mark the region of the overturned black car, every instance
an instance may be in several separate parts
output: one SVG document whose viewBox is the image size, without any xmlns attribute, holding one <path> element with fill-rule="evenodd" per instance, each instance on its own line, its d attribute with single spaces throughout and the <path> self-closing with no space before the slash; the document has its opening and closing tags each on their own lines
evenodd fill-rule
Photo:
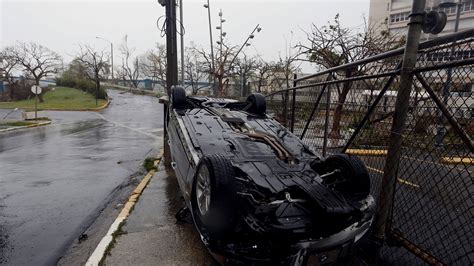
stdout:
<svg viewBox="0 0 474 266">
<path fill-rule="evenodd" d="M 246 102 L 195 96 L 187 96 L 183 88 L 175 87 L 172 91 L 167 127 L 173 167 L 188 208 L 204 243 L 212 253 L 227 260 L 254 263 L 266 263 L 305 264 L 307 260 L 315 258 L 320 262 L 326 262 L 343 257 L 351 252 L 356 244 L 367 232 L 372 222 L 375 203 L 370 193 L 370 182 L 366 167 L 358 157 L 342 154 L 335 154 L 325 158 L 312 151 L 287 129 L 266 114 L 266 100 L 261 94 L 251 94 Z"/>
</svg>

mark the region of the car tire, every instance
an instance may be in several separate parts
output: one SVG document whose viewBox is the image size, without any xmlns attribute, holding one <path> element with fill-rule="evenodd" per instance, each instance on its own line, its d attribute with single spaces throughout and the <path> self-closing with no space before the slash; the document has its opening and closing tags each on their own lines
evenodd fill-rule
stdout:
<svg viewBox="0 0 474 266">
<path fill-rule="evenodd" d="M 336 191 L 355 200 L 361 200 L 367 197 L 370 192 L 370 177 L 367 169 L 365 165 L 359 157 L 353 155 L 343 154 L 335 154 L 328 157 L 323 161 L 311 164 L 312 167 L 318 174 L 323 175 L 339 169 L 339 172 L 323 178 L 324 184 Z"/>
<path fill-rule="evenodd" d="M 253 93 L 248 96 L 246 101 L 251 104 L 248 110 L 251 113 L 258 115 L 264 115 L 266 112 L 266 100 L 264 96 L 262 94 L 258 93 Z"/>
<path fill-rule="evenodd" d="M 202 158 L 197 168 L 192 187 L 191 203 L 194 222 L 201 234 L 214 239 L 221 239 L 227 237 L 233 231 L 238 211 L 237 197 L 235 189 L 235 184 L 234 179 L 235 174 L 234 169 L 230 161 L 224 155 L 212 155 Z M 208 172 L 209 190 L 209 202 L 207 208 L 204 208 L 202 204 L 202 180 L 201 176 Z"/>
<path fill-rule="evenodd" d="M 182 109 L 186 107 L 187 106 L 187 102 L 186 91 L 181 87 L 173 87 L 171 91 L 171 103 L 173 108 L 176 109 Z"/>
</svg>

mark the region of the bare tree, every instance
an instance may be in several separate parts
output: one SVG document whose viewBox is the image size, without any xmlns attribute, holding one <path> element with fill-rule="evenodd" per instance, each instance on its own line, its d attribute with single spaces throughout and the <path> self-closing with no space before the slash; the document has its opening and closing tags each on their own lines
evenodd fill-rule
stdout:
<svg viewBox="0 0 474 266">
<path fill-rule="evenodd" d="M 100 83 L 103 77 L 107 75 L 108 71 L 109 64 L 108 64 L 110 57 L 109 53 L 104 51 L 105 50 L 99 51 L 95 50 L 94 48 L 88 45 L 80 45 L 80 49 L 79 53 L 76 58 L 76 62 L 78 62 L 82 68 L 82 72 L 87 75 L 86 76 L 89 80 L 93 81 L 96 85 L 96 104 L 99 97 Z"/>
<path fill-rule="evenodd" d="M 271 77 L 272 73 L 272 65 L 271 63 L 261 60 L 257 62 L 254 76 L 256 81 L 256 91 L 261 94 L 263 86 L 264 87 L 269 86 L 272 81 L 270 77 Z"/>
<path fill-rule="evenodd" d="M 166 67 L 167 69 L 166 47 L 161 44 L 157 44 L 155 49 L 150 50 L 141 56 L 140 63 L 140 68 L 143 76 L 149 78 L 154 82 L 158 82 L 164 87 L 166 87 Z"/>
<path fill-rule="evenodd" d="M 250 93 L 250 89 L 247 85 L 247 81 L 253 76 L 258 64 L 256 59 L 252 57 L 248 57 L 248 56 L 244 54 L 244 56 L 236 60 L 234 66 L 231 66 L 231 70 L 233 75 L 234 80 L 238 80 L 241 86 L 240 96 L 246 96 Z"/>
<path fill-rule="evenodd" d="M 328 22 L 326 26 L 319 27 L 313 24 L 310 32 L 306 32 L 307 40 L 306 44 L 301 43 L 296 46 L 301 50 L 301 55 L 307 56 L 303 60 L 315 63 L 319 68 L 326 69 L 356 61 L 382 52 L 403 44 L 397 36 L 392 35 L 387 31 L 379 31 L 365 23 L 361 33 L 356 29 L 346 28 L 340 25 L 339 14 L 337 14 L 332 22 Z M 337 139 L 340 135 L 340 124 L 343 106 L 352 84 L 351 82 L 344 82 L 342 86 L 342 90 L 338 90 L 338 102 L 334 114 L 333 123 L 330 136 Z M 365 69 L 355 67 L 349 68 L 334 74 L 343 78 L 349 78 L 371 70 Z"/>
<path fill-rule="evenodd" d="M 207 68 L 207 72 L 213 80 L 214 78 L 217 82 L 217 92 L 219 96 L 224 96 L 226 93 L 226 89 L 229 82 L 229 78 L 233 75 L 230 69 L 232 68 L 231 61 L 235 55 L 236 46 L 228 46 L 223 40 L 222 46 L 222 50 L 219 48 L 217 51 L 215 61 L 215 69 L 212 69 L 212 65 L 211 58 L 210 54 L 206 52 L 203 48 L 199 48 L 193 47 L 196 53 L 200 55 L 201 59 L 206 62 Z"/>
<path fill-rule="evenodd" d="M 272 73 L 274 77 L 274 81 L 279 89 L 285 87 L 287 88 L 291 86 L 291 82 L 293 79 L 293 74 L 300 72 L 300 66 L 301 64 L 298 59 L 298 55 L 295 53 L 289 53 L 284 58 L 280 56 L 278 61 L 273 64 L 273 69 Z"/>
<path fill-rule="evenodd" d="M 129 82 L 134 88 L 138 88 L 139 68 L 139 63 L 138 56 L 132 59 L 135 48 L 128 47 L 128 35 L 124 35 L 124 40 L 120 46 L 119 49 L 123 57 L 122 64 L 121 68 L 119 72 L 125 77 L 125 80 Z"/>
<path fill-rule="evenodd" d="M 13 47 L 11 51 L 11 55 L 16 59 L 18 63 L 24 70 L 26 75 L 31 75 L 34 80 L 36 85 L 38 85 L 41 79 L 50 75 L 58 73 L 62 68 L 62 59 L 60 55 L 49 49 L 41 45 L 32 42 L 26 43 L 19 42 L 16 46 Z M 38 97 L 40 102 L 44 102 L 42 95 L 41 93 Z"/>
<path fill-rule="evenodd" d="M 188 84 L 186 87 L 191 87 L 193 94 L 197 94 L 199 90 L 205 86 L 199 86 L 199 82 L 205 78 L 207 72 L 206 67 L 206 62 L 200 60 L 199 55 L 194 48 L 186 48 L 185 65 L 185 80 L 187 80 Z"/>
<path fill-rule="evenodd" d="M 15 88 L 14 82 L 14 78 L 13 73 L 17 68 L 19 64 L 19 63 L 13 52 L 13 47 L 7 47 L 2 51 L 0 53 L 0 77 L 5 80 L 7 81 L 9 89 L 9 99 L 13 101 Z"/>
</svg>

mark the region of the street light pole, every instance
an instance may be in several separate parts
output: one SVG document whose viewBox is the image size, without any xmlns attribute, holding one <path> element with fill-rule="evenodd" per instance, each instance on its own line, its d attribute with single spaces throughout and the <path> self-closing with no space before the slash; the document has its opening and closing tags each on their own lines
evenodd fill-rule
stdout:
<svg viewBox="0 0 474 266">
<path fill-rule="evenodd" d="M 207 0 L 207 4 L 204 5 L 204 7 L 208 9 L 208 13 L 209 29 L 210 38 L 211 52 L 211 73 L 213 81 L 213 91 L 214 95 L 217 95 L 217 93 L 215 85 L 215 72 L 214 57 L 213 44 L 212 31 L 211 12 L 210 4 L 209 0 Z"/>
<path fill-rule="evenodd" d="M 260 26 L 258 23 L 257 25 L 250 34 L 240 48 L 231 61 L 229 65 L 229 69 L 230 69 L 233 63 L 237 57 L 238 55 L 247 44 L 249 40 L 254 38 L 254 35 L 255 31 L 260 32 L 261 30 Z"/>
<path fill-rule="evenodd" d="M 114 56 L 113 51 L 113 44 L 114 43 L 110 42 L 111 48 L 111 69 L 112 79 L 112 83 L 114 83 L 114 64 L 113 60 Z"/>
<path fill-rule="evenodd" d="M 222 55 L 223 39 L 223 31 L 222 26 L 223 28 L 223 22 L 224 22 L 222 18 L 223 14 L 221 9 L 219 13 L 220 21 L 220 27 L 219 25 L 220 33 L 220 59 L 222 64 Z"/>
<path fill-rule="evenodd" d="M 113 64 L 114 66 L 113 59 L 113 49 L 114 51 L 113 47 L 113 43 L 110 41 L 106 39 L 100 37 L 96 37 L 96 39 L 99 39 L 110 43 L 111 53 L 111 70 L 112 84 L 114 81 L 114 73 Z"/>
</svg>

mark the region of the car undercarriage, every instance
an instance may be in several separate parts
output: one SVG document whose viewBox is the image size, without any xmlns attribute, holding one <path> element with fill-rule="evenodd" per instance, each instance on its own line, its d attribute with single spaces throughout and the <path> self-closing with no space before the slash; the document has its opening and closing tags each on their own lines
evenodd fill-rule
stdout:
<svg viewBox="0 0 474 266">
<path fill-rule="evenodd" d="M 335 154 L 325 158 L 309 149 L 304 143 L 274 119 L 266 115 L 264 98 L 260 95 L 250 95 L 246 102 L 202 97 L 187 97 L 180 91 L 173 95 L 168 128 L 171 149 L 178 180 L 187 205 L 203 241 L 211 252 L 239 261 L 300 264 L 305 262 L 311 254 L 337 250 L 340 258 L 370 229 L 375 203 L 370 193 L 370 184 L 367 171 L 362 161 L 356 157 L 344 154 Z"/>
</svg>

